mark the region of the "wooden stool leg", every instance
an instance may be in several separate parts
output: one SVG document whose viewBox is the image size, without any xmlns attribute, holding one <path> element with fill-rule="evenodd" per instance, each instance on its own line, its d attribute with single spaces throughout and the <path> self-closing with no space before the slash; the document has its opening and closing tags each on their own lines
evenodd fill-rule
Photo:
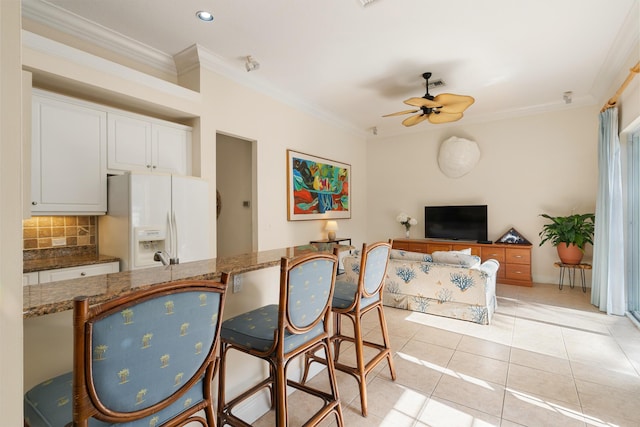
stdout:
<svg viewBox="0 0 640 427">
<path fill-rule="evenodd" d="M 287 405 L 287 394 L 286 373 L 284 361 L 280 360 L 276 361 L 274 382 L 275 380 L 276 418 L 276 425 L 279 427 L 284 427 L 288 426 Z"/>
<path fill-rule="evenodd" d="M 393 356 L 391 353 L 391 349 L 390 340 L 386 323 L 383 307 L 378 305 L 378 311 L 383 340 L 384 347 L 387 349 L 387 360 L 389 367 L 391 379 L 395 381 L 396 379 L 396 374 L 395 367 L 393 361 Z"/>
<path fill-rule="evenodd" d="M 217 423 L 220 426 L 224 426 L 224 421 L 223 416 L 226 399 L 225 394 L 226 360 L 226 352 L 227 348 L 226 344 L 222 341 L 220 353 L 221 352 L 219 368 L 218 375 L 218 400 Z"/>
<path fill-rule="evenodd" d="M 367 403 L 366 375 L 364 357 L 364 349 L 360 315 L 356 315 L 354 319 L 354 332 L 356 356 L 356 372 L 359 385 L 361 405 L 361 412 L 364 417 L 366 417 L 368 412 Z"/>
</svg>

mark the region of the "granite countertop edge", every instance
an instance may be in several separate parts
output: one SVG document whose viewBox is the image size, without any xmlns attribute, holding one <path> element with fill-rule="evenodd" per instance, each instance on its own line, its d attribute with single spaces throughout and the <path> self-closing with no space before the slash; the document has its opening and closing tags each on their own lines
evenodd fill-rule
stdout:
<svg viewBox="0 0 640 427">
<path fill-rule="evenodd" d="M 138 289 L 159 284 L 182 280 L 219 280 L 223 272 L 235 275 L 271 267 L 279 266 L 282 258 L 290 258 L 314 252 L 333 252 L 333 247 L 338 246 L 342 250 L 349 250 L 352 246 L 327 244 L 291 247 L 244 254 L 238 256 L 217 258 L 174 265 L 153 267 L 144 269 L 107 274 L 40 284 L 23 286 L 23 318 L 26 319 L 73 309 L 73 302 L 76 297 L 83 296 L 89 297 L 90 304 L 105 302 Z"/>
<path fill-rule="evenodd" d="M 73 267 L 77 267 L 100 264 L 114 262 L 119 262 L 119 258 L 114 256 L 99 254 L 97 255 L 77 255 L 54 257 L 48 258 L 27 260 L 23 261 L 23 273 L 27 273 Z"/>
</svg>

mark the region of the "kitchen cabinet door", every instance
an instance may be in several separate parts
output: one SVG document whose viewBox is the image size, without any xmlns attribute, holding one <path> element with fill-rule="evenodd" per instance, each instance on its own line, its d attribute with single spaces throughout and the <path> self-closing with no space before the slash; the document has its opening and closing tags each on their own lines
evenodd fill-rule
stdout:
<svg viewBox="0 0 640 427">
<path fill-rule="evenodd" d="M 108 169 L 132 171 L 152 171 L 154 166 L 152 164 L 151 122 L 134 117 L 108 112 Z"/>
<path fill-rule="evenodd" d="M 80 214 L 104 214 L 107 208 L 106 191 L 106 113 L 90 106 L 90 104 L 51 94 L 45 95 L 35 91 L 32 100 L 32 154 L 31 210 L 33 215 Z"/>
<path fill-rule="evenodd" d="M 23 286 L 30 285 L 38 284 L 39 282 L 39 276 L 38 272 L 31 272 L 27 273 L 23 273 Z"/>
<path fill-rule="evenodd" d="M 161 121 L 153 118 L 140 115 L 113 112 L 109 111 L 108 116 L 108 169 L 113 171 L 156 172 L 186 175 L 190 172 L 191 144 L 191 128 L 182 125 Z"/>
<path fill-rule="evenodd" d="M 152 127 L 153 133 L 153 142 L 152 149 L 153 163 L 158 172 L 186 175 L 190 174 L 189 160 L 191 157 L 191 131 L 187 127 L 158 124 L 154 123 Z"/>
</svg>

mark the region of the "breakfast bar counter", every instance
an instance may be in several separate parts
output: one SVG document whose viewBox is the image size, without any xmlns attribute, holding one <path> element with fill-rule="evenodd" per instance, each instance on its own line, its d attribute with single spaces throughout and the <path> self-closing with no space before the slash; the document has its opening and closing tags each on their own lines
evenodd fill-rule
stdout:
<svg viewBox="0 0 640 427">
<path fill-rule="evenodd" d="M 101 303 L 139 288 L 179 280 L 219 280 L 222 273 L 239 274 L 280 265 L 282 257 L 293 258 L 304 254 L 316 252 L 332 252 L 334 247 L 340 247 L 340 250 L 349 250 L 352 246 L 329 244 L 310 244 L 299 246 L 258 252 L 173 265 L 153 267 L 144 269 L 54 282 L 24 286 L 23 305 L 23 318 L 30 318 L 73 309 L 73 299 L 78 296 L 89 296 L 91 304 Z"/>
</svg>

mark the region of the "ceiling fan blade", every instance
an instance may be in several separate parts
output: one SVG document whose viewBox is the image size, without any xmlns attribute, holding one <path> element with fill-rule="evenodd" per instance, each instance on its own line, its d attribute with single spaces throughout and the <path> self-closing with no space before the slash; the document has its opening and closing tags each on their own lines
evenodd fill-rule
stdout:
<svg viewBox="0 0 640 427">
<path fill-rule="evenodd" d="M 448 93 L 444 93 L 436 96 L 433 100 L 441 105 L 440 111 L 446 113 L 460 113 L 464 112 L 467 108 L 475 102 L 474 98 L 470 96 L 450 94 Z"/>
<path fill-rule="evenodd" d="M 442 107 L 440 106 L 442 105 L 437 102 L 424 98 L 417 97 L 413 97 L 404 101 L 405 104 L 414 106 L 419 107 L 435 108 Z"/>
<path fill-rule="evenodd" d="M 420 109 L 416 110 L 407 110 L 393 113 L 382 116 L 383 117 L 388 117 L 401 115 L 415 113 L 421 111 Z"/>
<path fill-rule="evenodd" d="M 402 124 L 407 127 L 415 125 L 425 120 L 430 116 L 425 114 L 421 114 L 419 115 L 415 115 L 408 118 L 403 121 Z"/>
<path fill-rule="evenodd" d="M 439 124 L 457 121 L 464 116 L 461 112 L 457 113 L 448 113 L 440 111 L 439 113 L 433 113 L 428 116 L 429 122 L 435 124 Z"/>
</svg>

